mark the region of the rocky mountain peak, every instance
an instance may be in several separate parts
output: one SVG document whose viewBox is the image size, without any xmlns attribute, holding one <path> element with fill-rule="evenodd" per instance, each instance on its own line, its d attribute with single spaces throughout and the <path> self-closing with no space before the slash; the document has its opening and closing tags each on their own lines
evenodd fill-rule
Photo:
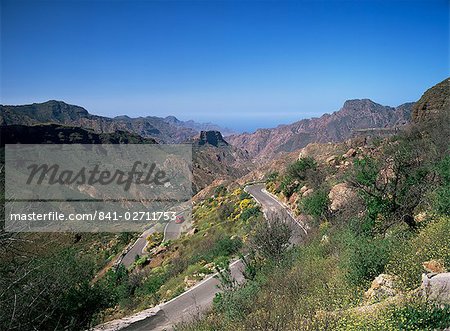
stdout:
<svg viewBox="0 0 450 331">
<path fill-rule="evenodd" d="M 370 112 L 377 111 L 381 108 L 388 108 L 386 107 L 381 105 L 369 99 L 353 99 L 345 101 L 343 106 L 340 111 L 368 111 Z"/>
<path fill-rule="evenodd" d="M 369 99 L 352 99 L 345 101 L 341 109 L 330 114 L 325 114 L 318 118 L 306 119 L 287 125 L 277 127 L 272 129 L 258 130 L 255 133 L 234 135 L 227 138 L 233 146 L 246 150 L 252 157 L 265 160 L 269 159 L 280 152 L 291 152 L 297 149 L 302 148 L 313 142 L 336 142 L 343 141 L 351 137 L 356 130 L 378 128 L 389 128 L 402 125 L 408 122 L 411 109 L 413 103 L 406 103 L 396 108 L 379 104 Z"/>
<path fill-rule="evenodd" d="M 88 111 L 82 107 L 71 105 L 66 103 L 62 101 L 54 100 L 50 100 L 41 104 L 33 104 L 32 106 L 42 107 L 49 110 L 56 116 L 68 116 L 72 118 L 85 117 L 89 115 Z"/>
<path fill-rule="evenodd" d="M 172 124 L 178 124 L 182 122 L 176 117 L 172 115 L 165 117 L 165 121 Z"/>
<path fill-rule="evenodd" d="M 226 146 L 230 145 L 223 138 L 222 134 L 218 131 L 201 131 L 199 136 L 198 145 L 202 146 L 208 144 L 217 147 Z"/>
</svg>

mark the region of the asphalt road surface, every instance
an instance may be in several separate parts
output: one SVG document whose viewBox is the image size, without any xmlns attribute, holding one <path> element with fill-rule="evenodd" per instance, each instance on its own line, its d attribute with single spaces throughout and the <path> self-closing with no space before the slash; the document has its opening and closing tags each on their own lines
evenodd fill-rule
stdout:
<svg viewBox="0 0 450 331">
<path fill-rule="evenodd" d="M 127 253 L 123 258 L 121 263 L 126 267 L 128 267 L 133 264 L 137 255 L 141 256 L 148 253 L 144 251 L 147 242 L 146 239 L 149 235 L 157 230 L 153 227 L 144 232 L 136 241 L 132 248 Z M 179 238 L 181 234 L 183 226 L 185 226 L 186 221 L 182 223 L 177 223 L 173 220 L 166 224 L 164 228 L 164 239 L 165 241 L 169 240 L 173 240 Z M 182 212 L 176 215 L 184 214 Z"/>
<path fill-rule="evenodd" d="M 282 219 L 290 228 L 292 232 L 291 243 L 295 245 L 300 243 L 305 235 L 306 231 L 302 225 L 295 220 L 285 206 L 284 206 L 275 198 L 267 192 L 266 192 L 264 188 L 264 184 L 254 184 L 256 185 L 247 186 L 245 189 L 246 192 L 252 195 L 255 199 L 261 206 L 264 213 L 266 217 L 269 221 L 274 217 L 278 217 Z"/>
<path fill-rule="evenodd" d="M 164 229 L 164 241 L 173 240 L 174 240 L 180 237 L 182 230 L 183 226 L 185 226 L 185 222 L 181 223 L 177 223 L 174 221 L 170 221 L 166 226 Z"/>
<path fill-rule="evenodd" d="M 212 275 L 179 296 L 168 302 L 160 305 L 160 310 L 154 315 L 150 317 L 134 323 L 129 326 L 121 330 L 133 331 L 156 330 L 154 331 L 171 330 L 173 325 L 186 321 L 186 322 L 206 311 L 210 306 L 215 295 L 219 290 L 218 286 L 220 281 Z M 242 270 L 243 266 L 242 261 L 238 260 L 229 265 L 233 277 L 239 282 L 243 280 Z"/>
<path fill-rule="evenodd" d="M 187 322 L 193 318 L 203 313 L 209 308 L 216 293 L 219 292 L 218 286 L 220 282 L 216 277 L 211 276 L 193 287 L 186 292 L 168 302 L 159 305 L 153 315 L 142 318 L 135 317 L 132 323 L 124 323 L 123 327 L 115 327 L 114 330 L 140 331 L 147 330 L 171 330 L 174 324 L 186 321 Z M 261 205 L 265 215 L 269 217 L 273 214 L 283 215 L 283 217 L 293 230 L 293 235 L 290 241 L 294 244 L 300 242 L 305 233 L 301 227 L 291 216 L 286 210 L 284 206 L 273 197 L 263 190 L 264 184 L 258 184 L 246 187 L 246 191 L 254 197 Z M 242 271 L 243 267 L 242 261 L 238 260 L 229 265 L 233 276 L 238 281 L 243 281 Z M 101 328 L 101 330 L 108 330 L 108 328 Z"/>
<path fill-rule="evenodd" d="M 141 256 L 147 253 L 143 252 L 147 242 L 146 240 L 147 236 L 155 231 L 154 227 L 152 227 L 141 234 L 141 235 L 136 241 L 132 248 L 127 252 L 123 258 L 121 263 L 126 267 L 128 267 L 134 263 L 137 255 Z"/>
</svg>

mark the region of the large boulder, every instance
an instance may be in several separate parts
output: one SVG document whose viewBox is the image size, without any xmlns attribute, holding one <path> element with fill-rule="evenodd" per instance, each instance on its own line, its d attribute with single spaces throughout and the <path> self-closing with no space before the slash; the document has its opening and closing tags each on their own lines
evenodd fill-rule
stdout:
<svg viewBox="0 0 450 331">
<path fill-rule="evenodd" d="M 357 153 L 355 149 L 351 148 L 346 152 L 346 153 L 341 156 L 345 159 L 346 159 L 356 156 L 356 152 Z"/>
<path fill-rule="evenodd" d="M 357 197 L 356 193 L 353 188 L 352 188 L 346 183 L 341 183 L 332 187 L 329 193 L 330 205 L 330 210 L 334 212 L 343 209 L 354 201 Z"/>
<path fill-rule="evenodd" d="M 189 289 L 190 288 L 196 284 L 198 282 L 194 279 L 189 278 L 189 276 L 185 276 L 184 281 L 185 286 L 185 290 Z"/>
<path fill-rule="evenodd" d="M 388 298 L 388 297 L 392 297 L 398 294 L 398 290 L 396 288 L 396 280 L 395 276 L 390 275 L 386 274 L 381 274 L 375 278 L 372 282 L 371 287 L 364 293 L 364 297 L 370 301 L 377 301 Z"/>
<path fill-rule="evenodd" d="M 303 186 L 302 186 L 300 190 L 300 194 L 302 194 L 302 196 L 304 192 L 305 193 L 309 188 L 305 185 Z"/>
<path fill-rule="evenodd" d="M 314 192 L 314 189 L 312 188 L 311 188 L 307 189 L 307 190 L 303 192 L 302 197 L 306 197 L 310 195 Z"/>
<path fill-rule="evenodd" d="M 198 231 L 198 228 L 194 227 L 192 228 L 188 231 L 186 235 L 189 236 L 191 236 L 197 233 L 198 233 L 199 229 Z"/>
<path fill-rule="evenodd" d="M 337 156 L 335 155 L 333 155 L 329 157 L 324 161 L 328 164 L 334 166 L 338 164 L 337 160 Z"/>
<path fill-rule="evenodd" d="M 439 302 L 445 304 L 450 304 L 450 273 L 432 273 L 428 274 L 422 274 L 422 283 L 421 287 L 422 293 L 427 299 Z"/>
</svg>

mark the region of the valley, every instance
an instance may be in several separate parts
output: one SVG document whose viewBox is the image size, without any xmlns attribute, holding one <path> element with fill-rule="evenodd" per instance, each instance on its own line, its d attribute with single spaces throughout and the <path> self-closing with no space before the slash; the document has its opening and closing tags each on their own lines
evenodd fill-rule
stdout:
<svg viewBox="0 0 450 331">
<path fill-rule="evenodd" d="M 218 130 L 205 130 L 172 124 L 158 124 L 158 132 L 150 130 L 150 117 L 139 119 L 108 119 L 89 114 L 81 107 L 52 102 L 23 106 L 1 106 L 1 145 L 34 143 L 55 144 L 158 144 L 181 142 L 192 145 L 192 185 L 194 194 L 192 219 L 159 223 L 142 233 L 10 234 L 3 232 L 0 237 L 4 249 L 0 261 L 7 271 L 2 277 L 3 282 L 13 281 L 13 287 L 4 286 L 2 304 L 5 308 L 5 318 L 0 323 L 12 323 L 12 329 L 30 328 L 39 317 L 42 329 L 55 328 L 55 317 L 72 316 L 63 322 L 73 329 L 116 330 L 162 330 L 176 326 L 181 330 L 276 329 L 279 324 L 285 329 L 311 328 L 345 330 L 356 328 L 362 321 L 376 329 L 381 325 L 398 328 L 398 318 L 412 309 L 434 326 L 445 325 L 448 306 L 444 297 L 440 308 L 413 295 L 421 291 L 421 273 L 430 270 L 446 275 L 449 256 L 447 232 L 448 222 L 448 144 L 449 138 L 448 79 L 425 92 L 419 101 L 394 108 L 382 106 L 367 99 L 347 101 L 340 110 L 328 115 L 250 134 L 235 134 L 224 137 Z M 68 271 L 43 279 L 56 262 Z M 55 301 L 44 317 L 37 314 L 49 298 Z M 378 277 L 396 280 L 394 285 L 372 285 Z M 375 303 L 387 308 L 372 316 L 366 313 Z M 18 309 L 12 304 L 14 295 L 22 307 L 33 303 L 34 310 Z M 39 242 L 47 242 L 38 252 L 32 248 Z M 15 274 L 22 272 L 25 276 L 15 282 Z M 50 289 L 41 295 L 38 289 L 43 286 Z M 25 288 L 26 292 L 17 298 L 17 290 Z M 423 270 L 424 263 L 431 263 L 434 267 Z M 395 308 L 389 304 L 390 300 L 398 300 Z M 281 322 L 272 313 L 284 316 Z"/>
<path fill-rule="evenodd" d="M 0 331 L 450 331 L 450 101 L 449 42 L 450 4 L 449 0 L 347 1 L 176 1 L 130 0 L 72 1 L 0 0 Z"/>
</svg>

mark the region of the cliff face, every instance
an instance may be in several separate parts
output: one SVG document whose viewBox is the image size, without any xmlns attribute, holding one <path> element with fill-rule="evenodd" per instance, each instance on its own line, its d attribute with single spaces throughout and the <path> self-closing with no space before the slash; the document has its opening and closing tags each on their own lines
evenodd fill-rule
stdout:
<svg viewBox="0 0 450 331">
<path fill-rule="evenodd" d="M 450 78 L 448 78 L 443 81 L 429 89 L 428 89 L 416 103 L 413 108 L 412 113 L 412 120 L 415 122 L 419 122 L 429 120 L 434 118 L 439 113 L 446 114 L 450 113 Z"/>
<path fill-rule="evenodd" d="M 252 168 L 252 162 L 247 152 L 230 145 L 222 136 L 219 131 L 201 131 L 199 135 L 194 139 L 187 142 L 192 144 L 193 168 L 193 189 L 195 194 L 215 181 L 233 181 L 247 174 Z"/>
<path fill-rule="evenodd" d="M 229 145 L 223 138 L 221 133 L 218 131 L 201 131 L 197 143 L 200 146 L 208 144 L 216 147 L 227 146 Z"/>
<path fill-rule="evenodd" d="M 374 102 L 368 99 L 347 100 L 340 110 L 331 114 L 325 114 L 319 118 L 315 118 L 302 120 L 289 125 L 280 126 L 273 129 L 262 129 L 250 134 L 233 135 L 227 138 L 232 145 L 247 150 L 252 157 L 261 158 L 268 158 L 279 152 L 290 152 L 303 147 L 312 142 L 337 142 L 342 141 L 351 137 L 353 131 L 359 129 L 392 127 L 402 125 L 409 121 L 412 103 L 407 103 L 395 108 L 381 105 Z"/>
</svg>

